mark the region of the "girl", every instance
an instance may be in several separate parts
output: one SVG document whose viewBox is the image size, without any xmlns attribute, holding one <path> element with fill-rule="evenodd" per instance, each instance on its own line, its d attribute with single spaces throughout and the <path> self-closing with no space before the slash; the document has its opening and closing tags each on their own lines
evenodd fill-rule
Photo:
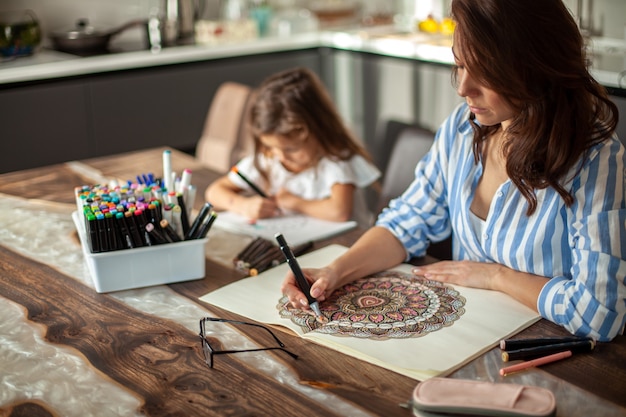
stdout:
<svg viewBox="0 0 626 417">
<path fill-rule="evenodd" d="M 587 70 L 582 37 L 575 22 L 561 0 L 453 0 L 450 7 L 457 24 L 454 35 L 455 77 L 458 94 L 466 99 L 440 127 L 431 150 L 417 165 L 413 183 L 381 213 L 376 224 L 343 255 L 323 269 L 303 271 L 313 283 L 310 294 L 321 302 L 339 286 L 374 272 L 390 268 L 410 258 L 423 256 L 429 244 L 453 236 L 453 259 L 414 269 L 414 273 L 443 282 L 504 292 L 574 334 L 607 342 L 623 332 L 626 319 L 626 246 L 625 151 L 614 133 L 617 123 L 617 108 Z M 281 289 L 294 305 L 307 307 L 306 299 L 296 285 L 293 274 L 288 274 Z"/>
<path fill-rule="evenodd" d="M 255 147 L 254 154 L 241 160 L 233 171 L 217 180 L 207 188 L 205 196 L 218 210 L 229 210 L 253 219 L 272 217 L 284 212 L 293 212 L 331 221 L 357 220 L 362 225 L 371 224 L 363 195 L 354 191 L 377 182 L 380 174 L 365 149 L 357 142 L 344 125 L 330 97 L 317 76 L 310 70 L 303 68 L 295 68 L 278 73 L 265 80 L 254 94 L 254 100 L 248 116 Z M 235 170 L 259 188 L 261 192 L 249 193 L 253 189 Z"/>
</svg>

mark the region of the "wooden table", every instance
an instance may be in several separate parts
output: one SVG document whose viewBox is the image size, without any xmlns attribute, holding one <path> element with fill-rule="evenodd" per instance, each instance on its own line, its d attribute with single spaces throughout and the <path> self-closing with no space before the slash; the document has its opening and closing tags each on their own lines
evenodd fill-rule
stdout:
<svg viewBox="0 0 626 417">
<path fill-rule="evenodd" d="M 148 290 L 130 290 L 126 292 L 99 294 L 88 285 L 45 261 L 39 262 L 36 253 L 30 256 L 12 248 L 20 236 L 10 236 L 0 240 L 0 296 L 16 310 L 8 316 L 15 319 L 9 330 L 0 331 L 0 342 L 17 324 L 42 335 L 41 348 L 57 347 L 78 357 L 81 364 L 89 368 L 99 382 L 128 395 L 138 403 L 133 413 L 154 416 L 178 415 L 185 416 L 203 415 L 332 416 L 357 415 L 411 416 L 410 411 L 398 405 L 408 400 L 417 381 L 282 332 L 280 337 L 288 348 L 300 356 L 296 362 L 265 351 L 281 369 L 260 369 L 238 355 L 222 355 L 216 359 L 216 367 L 210 370 L 203 361 L 197 330 L 197 321 L 203 314 L 228 318 L 241 318 L 200 301 L 199 296 L 243 277 L 237 269 L 206 257 L 206 278 L 154 288 L 160 294 L 172 294 L 162 299 L 167 303 L 170 299 L 197 312 L 194 327 L 154 313 L 141 301 Z M 593 353 L 579 355 L 505 380 L 551 387 L 557 396 L 558 416 L 588 416 L 590 409 L 603 411 L 600 415 L 626 415 L 626 337 L 620 336 L 610 343 L 599 344 Z M 149 171 L 160 173 L 162 148 L 158 148 L 0 175 L 0 205 L 17 197 L 24 204 L 53 201 L 55 211 L 69 215 L 75 208 L 73 190 L 76 185 L 93 184 L 101 177 L 134 178 L 135 174 Z M 0 416 L 30 415 L 35 416 L 64 415 L 63 404 L 54 397 L 55 387 L 69 386 L 68 391 L 85 389 L 84 383 L 55 375 L 50 394 L 29 385 L 23 395 L 0 395 Z M 499 351 L 495 348 L 452 374 L 451 377 L 503 381 L 497 374 Z M 185 154 L 173 150 L 173 170 L 193 169 L 193 182 L 198 188 L 195 210 L 203 204 L 203 189 L 218 176 Z M 0 353 L 7 356 L 0 363 L 0 391 L 29 370 L 8 368 L 13 354 L 10 347 Z M 542 319 L 521 334 L 529 337 L 566 335 L 564 330 Z M 350 246 L 363 231 L 356 230 L 338 237 L 315 243 L 315 249 L 333 242 Z M 112 407 L 89 411 L 94 415 L 121 415 L 125 412 Z M 262 333 L 253 330 L 245 333 L 252 341 L 260 340 Z M 114 404 L 120 399 L 113 397 L 99 400 Z M 48 376 L 43 374 L 34 379 L 44 381 Z M 75 260 L 70 260 L 69 267 L 78 267 Z M 39 359 L 40 367 L 45 368 L 46 360 Z"/>
</svg>

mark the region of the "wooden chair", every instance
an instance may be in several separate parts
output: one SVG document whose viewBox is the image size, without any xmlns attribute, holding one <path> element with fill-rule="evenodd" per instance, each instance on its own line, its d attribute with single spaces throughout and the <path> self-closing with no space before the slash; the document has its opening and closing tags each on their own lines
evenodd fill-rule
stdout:
<svg viewBox="0 0 626 417">
<path fill-rule="evenodd" d="M 209 109 L 202 134 L 196 146 L 195 156 L 204 165 L 220 173 L 225 173 L 246 154 L 252 151 L 253 145 L 252 140 L 247 130 L 245 117 L 253 90 L 251 87 L 236 82 L 225 82 L 217 89 Z"/>
</svg>

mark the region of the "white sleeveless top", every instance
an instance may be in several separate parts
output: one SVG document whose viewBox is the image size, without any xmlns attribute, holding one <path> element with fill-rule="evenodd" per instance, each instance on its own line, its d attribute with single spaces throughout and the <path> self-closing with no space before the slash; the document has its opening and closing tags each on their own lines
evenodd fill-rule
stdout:
<svg viewBox="0 0 626 417">
<path fill-rule="evenodd" d="M 255 166 L 253 156 L 244 157 L 237 165 L 238 170 L 254 183 L 257 184 L 271 195 L 275 194 L 280 188 L 284 188 L 295 195 L 308 200 L 327 198 L 331 195 L 331 189 L 334 184 L 353 184 L 358 189 L 365 188 L 377 180 L 381 174 L 377 167 L 358 154 L 347 160 L 339 160 L 323 157 L 315 166 L 298 173 L 287 171 L 277 158 L 260 155 L 259 160 L 259 165 L 268 172 L 269 185 L 263 178 Z M 363 226 L 370 226 L 372 221 L 372 214 L 367 208 L 363 192 L 356 190 L 353 207 L 353 219 Z M 251 189 L 236 173 L 229 172 L 228 177 L 234 184 L 243 189 Z"/>
</svg>

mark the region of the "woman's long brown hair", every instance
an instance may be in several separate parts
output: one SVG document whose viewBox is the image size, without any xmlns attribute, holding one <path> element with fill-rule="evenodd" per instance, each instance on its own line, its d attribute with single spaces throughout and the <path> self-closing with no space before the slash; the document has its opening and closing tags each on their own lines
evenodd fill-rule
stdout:
<svg viewBox="0 0 626 417">
<path fill-rule="evenodd" d="M 535 211 L 537 204 L 535 189 L 554 188 L 562 197 L 568 206 L 573 203 L 573 197 L 563 185 L 569 172 L 592 146 L 612 136 L 618 122 L 617 106 L 609 99 L 605 89 L 595 81 L 588 71 L 583 39 L 573 18 L 561 0 L 452 0 L 451 11 L 456 22 L 455 49 L 461 51 L 466 67 L 476 81 L 500 94 L 517 112 L 508 130 L 503 150 L 506 156 L 506 173 L 528 201 L 528 216 Z M 474 122 L 472 114 L 471 120 L 474 130 L 474 151 L 476 162 L 480 158 L 483 142 L 499 126 L 482 126 Z"/>
</svg>

